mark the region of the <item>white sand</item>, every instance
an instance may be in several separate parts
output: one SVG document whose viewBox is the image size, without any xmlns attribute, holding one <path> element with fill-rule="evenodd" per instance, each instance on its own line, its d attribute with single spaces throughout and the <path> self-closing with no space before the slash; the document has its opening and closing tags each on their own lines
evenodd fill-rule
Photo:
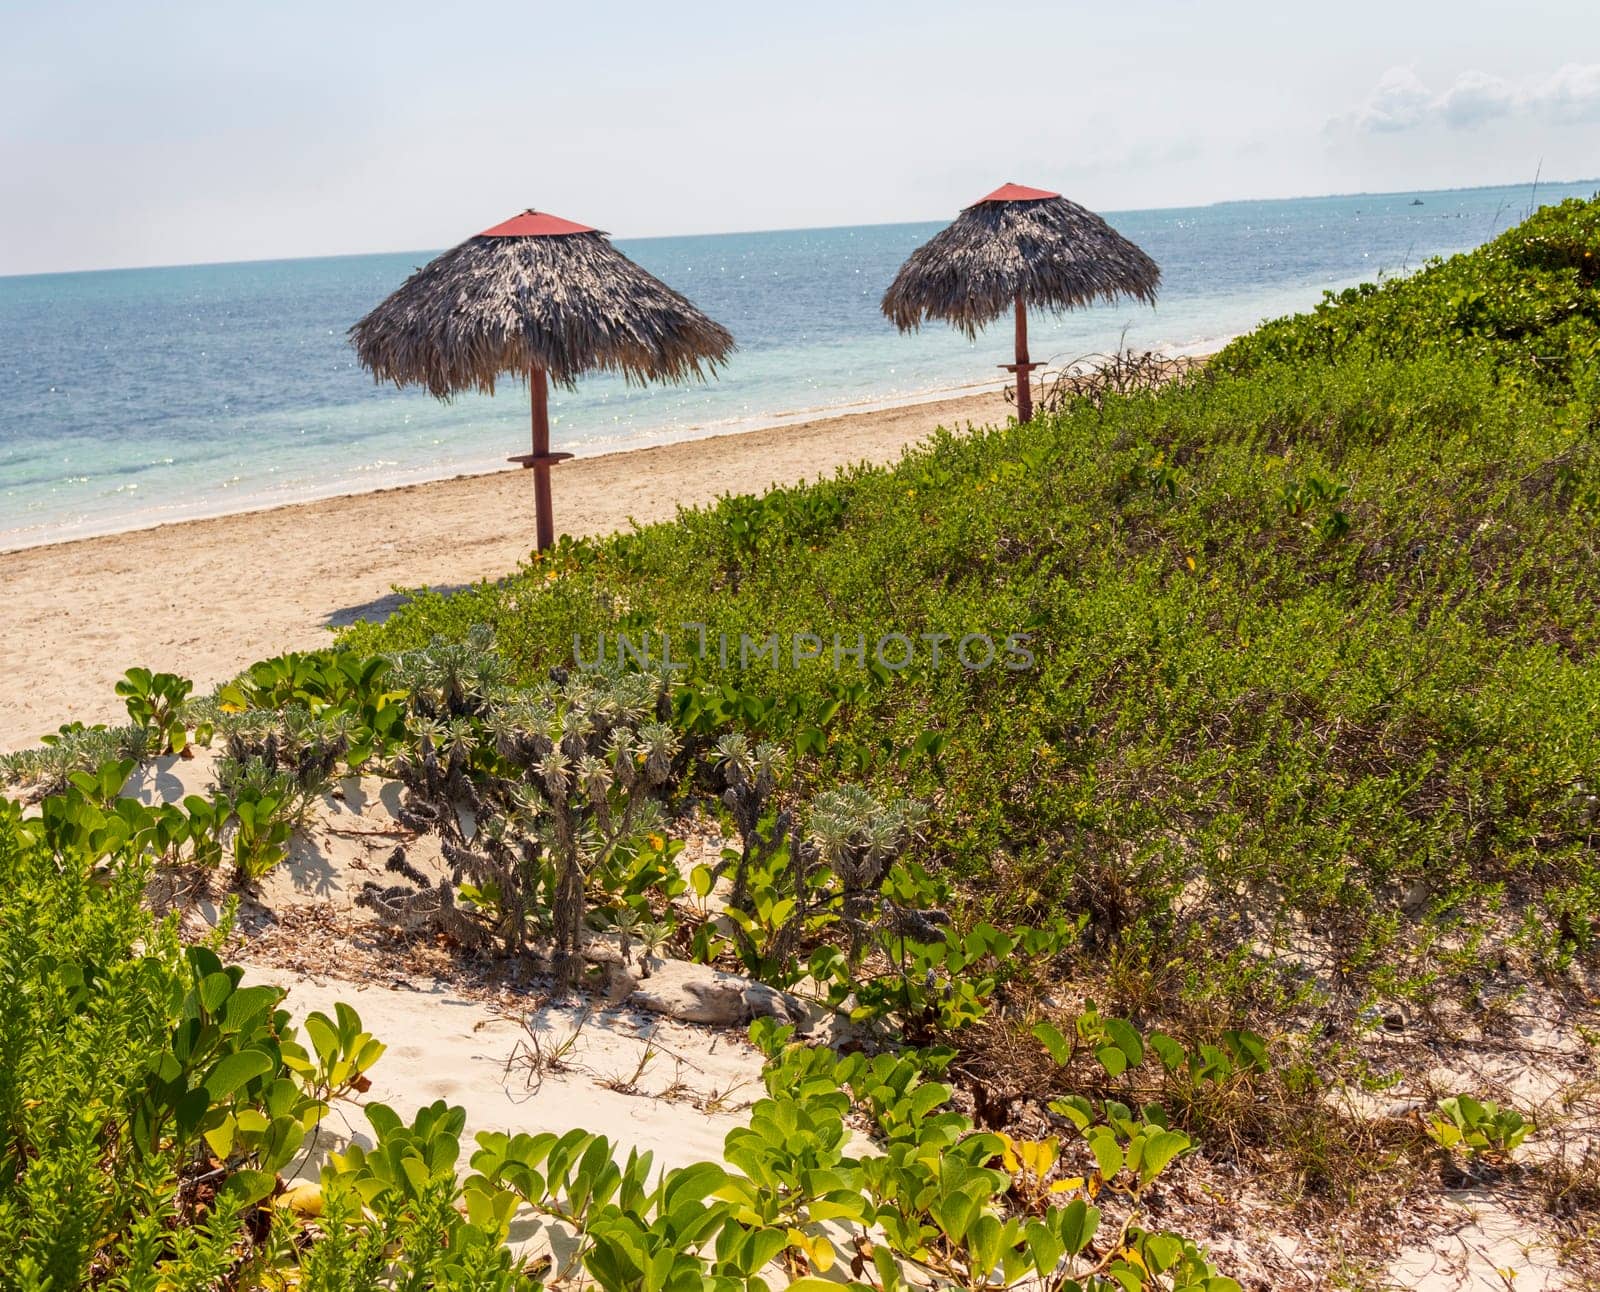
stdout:
<svg viewBox="0 0 1600 1292">
<path fill-rule="evenodd" d="M 497 1009 L 441 986 L 400 987 L 382 983 L 354 983 L 251 966 L 246 957 L 247 979 L 287 987 L 285 1006 L 298 1021 L 317 1009 L 332 1017 L 337 1000 L 356 1008 L 366 1029 L 389 1046 L 371 1073 L 372 1086 L 360 1102 L 384 1102 L 409 1121 L 417 1109 L 440 1098 L 467 1111 L 463 1168 L 478 1131 L 559 1132 L 579 1128 L 608 1137 L 624 1157 L 630 1148 L 653 1151 L 657 1166 L 679 1167 L 703 1160 L 721 1161 L 726 1132 L 748 1120 L 747 1105 L 763 1095 L 760 1054 L 737 1036 L 620 1008 L 585 1014 L 576 1007 L 546 1007 L 526 1014 L 526 998 L 510 996 Z M 355 1134 L 370 1146 L 370 1127 L 347 1103 L 328 1128 L 341 1140 Z M 533 1060 L 535 1038 L 549 1052 L 577 1035 L 558 1068 L 539 1071 Z M 628 1085 L 644 1060 L 644 1068 L 634 1084 L 638 1093 L 625 1093 L 606 1084 Z"/>
<path fill-rule="evenodd" d="M 1511 1287 L 1517 1292 L 1549 1292 L 1578 1286 L 1572 1274 L 1562 1268 L 1556 1242 L 1534 1233 L 1488 1190 L 1453 1192 L 1449 1197 L 1449 1209 L 1456 1217 L 1456 1227 L 1405 1249 L 1387 1270 L 1393 1286 L 1424 1292 L 1502 1292 Z"/>
</svg>

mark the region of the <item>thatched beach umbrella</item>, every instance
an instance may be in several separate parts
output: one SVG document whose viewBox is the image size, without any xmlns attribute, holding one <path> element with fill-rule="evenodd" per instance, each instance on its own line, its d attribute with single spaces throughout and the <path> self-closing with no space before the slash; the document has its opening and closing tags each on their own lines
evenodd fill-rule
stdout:
<svg viewBox="0 0 1600 1292">
<path fill-rule="evenodd" d="M 916 330 L 925 320 L 943 319 L 973 337 L 992 320 L 1015 309 L 1016 363 L 1001 366 L 1016 374 L 1019 421 L 1032 418 L 1030 372 L 1039 365 L 1029 361 L 1026 311 L 1031 306 L 1057 313 L 1098 300 L 1111 301 L 1123 296 L 1154 303 L 1161 272 L 1152 259 L 1098 216 L 1053 192 L 1008 183 L 963 210 L 958 219 L 909 256 L 883 298 L 882 309 L 901 331 Z"/>
<path fill-rule="evenodd" d="M 549 469 L 573 455 L 549 451 L 548 381 L 571 390 L 580 374 L 596 370 L 619 372 L 629 381 L 678 381 L 713 373 L 735 347 L 731 335 L 680 295 L 617 251 L 600 230 L 530 209 L 465 241 L 412 274 L 400 288 L 349 330 L 362 364 L 380 381 L 422 385 L 441 400 L 468 388 L 493 395 L 498 377 L 508 373 L 528 381 L 532 408 L 532 452 L 508 459 L 534 470 L 538 549 L 554 543 Z"/>
</svg>

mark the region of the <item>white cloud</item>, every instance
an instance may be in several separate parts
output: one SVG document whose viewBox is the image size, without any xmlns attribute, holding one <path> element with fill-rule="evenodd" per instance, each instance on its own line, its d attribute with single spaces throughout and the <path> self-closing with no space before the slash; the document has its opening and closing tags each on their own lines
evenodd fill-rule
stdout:
<svg viewBox="0 0 1600 1292">
<path fill-rule="evenodd" d="M 1435 111 L 1449 126 L 1460 129 L 1470 128 L 1516 111 L 1518 104 L 1518 90 L 1504 79 L 1476 71 L 1468 71 L 1459 76 L 1455 84 L 1428 105 L 1430 110 Z"/>
<path fill-rule="evenodd" d="M 1432 96 L 1412 69 L 1404 67 L 1395 67 L 1386 72 L 1364 106 L 1356 115 L 1355 125 L 1364 130 L 1386 132 L 1405 130 L 1421 123 L 1429 109 Z"/>
<path fill-rule="evenodd" d="M 1600 64 L 1580 65 L 1570 64 L 1561 68 L 1538 89 L 1534 102 L 1538 110 L 1560 122 L 1587 122 L 1600 120 Z"/>
<path fill-rule="evenodd" d="M 1411 67 L 1394 67 L 1385 72 L 1365 102 L 1355 110 L 1330 119 L 1330 129 L 1352 129 L 1363 132 L 1392 133 L 1440 124 L 1453 129 L 1470 129 L 1498 119 L 1522 115 L 1551 123 L 1566 124 L 1600 121 L 1600 64 L 1567 64 L 1547 76 L 1518 84 L 1477 70 L 1464 71 L 1443 92 L 1433 93 Z"/>
</svg>

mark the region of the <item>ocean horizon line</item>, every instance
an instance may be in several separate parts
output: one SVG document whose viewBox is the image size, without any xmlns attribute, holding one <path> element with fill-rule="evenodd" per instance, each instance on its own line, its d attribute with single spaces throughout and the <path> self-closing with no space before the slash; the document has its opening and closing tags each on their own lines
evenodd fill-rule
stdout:
<svg viewBox="0 0 1600 1292">
<path fill-rule="evenodd" d="M 1159 206 L 1106 208 L 1097 212 L 1106 217 L 1194 210 L 1199 211 L 1229 207 L 1346 199 L 1459 194 L 1484 191 L 1575 187 L 1594 183 L 1600 192 L 1600 176 L 1569 179 L 1539 178 L 1535 180 L 1428 188 L 1296 194 L 1278 196 L 1225 198 L 1203 203 L 1181 203 Z M 82 268 L 0 273 L 0 281 L 194 269 L 210 269 L 416 255 L 431 257 L 457 243 L 434 246 L 318 253 L 306 255 L 271 255 L 230 259 L 98 266 Z M 919 219 L 700 231 L 674 234 L 616 234 L 601 230 L 612 241 L 635 244 L 715 238 L 836 232 L 841 230 L 899 228 L 948 221 L 951 211 L 941 215 Z"/>
</svg>

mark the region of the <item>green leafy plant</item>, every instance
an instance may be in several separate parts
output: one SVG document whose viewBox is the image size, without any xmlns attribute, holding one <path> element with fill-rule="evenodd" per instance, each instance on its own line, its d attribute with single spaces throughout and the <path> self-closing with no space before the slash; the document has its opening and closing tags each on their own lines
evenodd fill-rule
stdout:
<svg viewBox="0 0 1600 1292">
<path fill-rule="evenodd" d="M 231 803 L 233 824 L 231 838 L 232 857 L 240 884 L 254 882 L 263 877 L 286 857 L 294 826 L 288 804 L 275 794 L 245 789 Z"/>
<path fill-rule="evenodd" d="M 292 768 L 303 782 L 317 763 L 324 778 L 337 760 L 353 769 L 388 756 L 405 738 L 407 691 L 390 658 L 337 651 L 292 653 L 259 662 L 217 692 L 218 723 L 225 733 L 244 739 L 229 751 L 238 762 L 259 756 L 274 765 Z M 260 745 L 270 736 L 282 747 L 269 752 Z"/>
<path fill-rule="evenodd" d="M 187 818 L 187 837 L 188 849 L 184 859 L 202 870 L 213 870 L 222 863 L 225 853 L 224 834 L 233 807 L 226 797 L 219 794 L 214 796 L 189 795 L 184 798 L 182 806 Z"/>
<path fill-rule="evenodd" d="M 465 1113 L 440 1101 L 418 1111 L 410 1124 L 381 1102 L 367 1105 L 366 1114 L 377 1140 L 370 1151 L 356 1144 L 331 1156 L 321 1175 L 320 1225 L 325 1235 L 302 1261 L 309 1283 L 337 1279 L 359 1288 L 378 1286 L 397 1269 L 404 1277 L 403 1286 L 484 1288 L 504 1292 L 519 1285 L 518 1268 L 504 1245 L 515 1198 L 465 1192 L 456 1168 Z"/>
<path fill-rule="evenodd" d="M 276 1259 L 280 1212 L 267 1206 L 286 1170 L 325 1115 L 329 1102 L 359 1089 L 377 1052 L 352 1012 L 340 1008 L 339 1045 L 319 1045 L 316 1059 L 300 1046 L 277 986 L 250 985 L 206 947 L 180 947 L 172 923 L 156 924 L 141 904 L 152 855 L 146 831 L 164 814 L 132 804 L 149 819 L 126 833 L 107 835 L 109 854 L 82 833 L 60 833 L 49 822 L 60 813 L 47 798 L 44 818 L 25 823 L 10 803 L 0 803 L 0 953 L 10 989 L 0 1001 L 0 1241 L 7 1277 L 37 1286 L 80 1287 L 111 1278 L 132 1287 L 213 1285 L 232 1278 L 256 1287 Z"/>
<path fill-rule="evenodd" d="M 1427 1120 L 1425 1129 L 1429 1137 L 1447 1152 L 1464 1151 L 1473 1158 L 1508 1159 L 1523 1142 L 1533 1127 L 1514 1109 L 1501 1107 L 1494 1100 L 1480 1100 L 1470 1095 L 1462 1094 L 1441 1099 L 1435 1111 Z"/>
<path fill-rule="evenodd" d="M 184 704 L 193 689 L 193 682 L 170 673 L 154 673 L 149 669 L 135 668 L 127 671 L 123 679 L 116 684 L 116 694 L 124 700 L 131 721 L 148 734 L 151 751 L 158 755 L 183 753 L 189 738 L 183 715 Z"/>
</svg>

